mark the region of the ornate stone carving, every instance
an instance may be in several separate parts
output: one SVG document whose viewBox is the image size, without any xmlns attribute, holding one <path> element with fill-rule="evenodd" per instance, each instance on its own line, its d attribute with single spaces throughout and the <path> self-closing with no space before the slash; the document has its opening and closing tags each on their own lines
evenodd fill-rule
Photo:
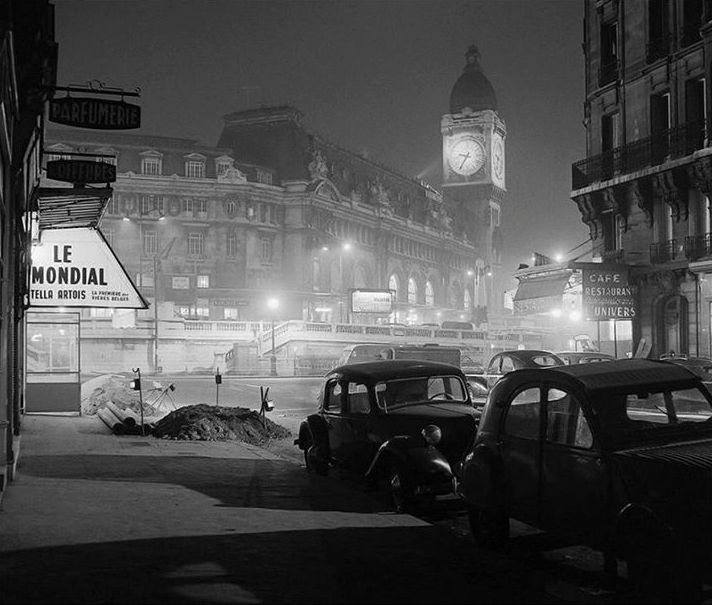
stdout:
<svg viewBox="0 0 712 605">
<path fill-rule="evenodd" d="M 670 170 L 654 174 L 652 182 L 654 194 L 671 208 L 675 221 L 687 220 L 689 209 L 686 183 L 682 182 L 684 173 L 681 171 Z"/>
<path fill-rule="evenodd" d="M 448 232 L 452 232 L 453 228 L 452 223 L 452 219 L 448 214 L 442 201 L 430 199 L 428 201 L 428 218 L 427 216 L 428 223 L 437 229 Z"/>
<path fill-rule="evenodd" d="M 610 186 L 612 187 L 607 187 L 602 191 L 604 202 L 611 207 L 615 215 L 623 217 L 624 228 L 624 232 L 628 232 L 628 217 L 629 213 L 628 202 L 625 189 L 620 186 Z"/>
<path fill-rule="evenodd" d="M 628 183 L 628 193 L 631 199 L 640 209 L 643 213 L 645 217 L 647 227 L 652 227 L 654 221 L 653 214 L 652 194 L 650 186 L 647 180 L 643 179 L 638 179 Z"/>
<path fill-rule="evenodd" d="M 688 171 L 687 175 L 690 182 L 691 186 L 695 187 L 701 192 L 706 195 L 712 194 L 712 157 L 708 156 L 701 158 L 688 165 Z"/>
<path fill-rule="evenodd" d="M 390 200 L 388 192 L 379 178 L 375 181 L 371 183 L 370 188 L 371 199 L 379 208 L 381 213 L 387 216 L 393 216 L 393 207 Z"/>
<path fill-rule="evenodd" d="M 309 164 L 308 169 L 310 176 L 312 180 L 328 178 L 329 172 L 326 162 L 323 155 L 320 150 L 317 149 L 312 152 L 312 160 Z"/>
</svg>

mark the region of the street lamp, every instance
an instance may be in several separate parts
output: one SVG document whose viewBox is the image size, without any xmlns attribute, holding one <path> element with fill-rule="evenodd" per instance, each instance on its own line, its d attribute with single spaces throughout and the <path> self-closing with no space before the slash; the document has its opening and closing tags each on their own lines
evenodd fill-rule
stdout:
<svg viewBox="0 0 712 605">
<path fill-rule="evenodd" d="M 271 346 L 270 369 L 271 376 L 277 376 L 275 346 L 275 315 L 276 311 L 279 306 L 279 300 L 275 298 L 270 298 L 267 302 L 267 304 L 271 314 Z"/>
<path fill-rule="evenodd" d="M 340 323 L 343 323 L 344 319 L 344 306 L 346 303 L 346 289 L 344 284 L 343 265 L 343 254 L 350 251 L 352 247 L 349 242 L 344 242 L 339 252 L 339 279 L 341 292 L 340 299 Z"/>
</svg>

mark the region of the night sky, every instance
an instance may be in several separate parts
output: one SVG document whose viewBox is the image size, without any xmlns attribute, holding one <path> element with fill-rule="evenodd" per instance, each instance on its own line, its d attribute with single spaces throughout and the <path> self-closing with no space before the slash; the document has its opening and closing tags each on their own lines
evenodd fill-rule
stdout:
<svg viewBox="0 0 712 605">
<path fill-rule="evenodd" d="M 448 111 L 450 91 L 464 68 L 466 48 L 474 42 L 480 50 L 482 67 L 497 93 L 499 112 L 507 127 L 506 156 L 507 199 L 501 215 L 505 242 L 504 271 L 513 271 L 536 251 L 550 256 L 570 250 L 589 236 L 571 199 L 571 164 L 585 157 L 585 131 L 582 124 L 584 93 L 582 39 L 583 2 L 579 0 L 399 1 L 348 1 L 72 0 L 55 0 L 59 54 L 58 85 L 81 84 L 96 78 L 109 86 L 141 89 L 142 133 L 191 138 L 215 146 L 222 128 L 222 115 L 253 106 L 289 103 L 303 111 L 306 128 L 343 147 L 361 153 L 408 176 L 424 178 L 440 189 L 441 173 L 440 117 Z"/>
</svg>

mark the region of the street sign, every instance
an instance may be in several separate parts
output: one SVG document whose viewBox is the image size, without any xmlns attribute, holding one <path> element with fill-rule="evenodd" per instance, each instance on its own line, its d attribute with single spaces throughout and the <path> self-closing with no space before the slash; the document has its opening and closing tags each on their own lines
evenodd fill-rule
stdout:
<svg viewBox="0 0 712 605">
<path fill-rule="evenodd" d="M 111 130 L 140 128 L 140 106 L 117 100 L 86 97 L 67 97 L 50 100 L 49 120 L 55 123 L 85 128 Z"/>
<path fill-rule="evenodd" d="M 62 159 L 47 162 L 46 169 L 46 175 L 48 179 L 73 183 L 108 183 L 116 181 L 116 166 L 107 163 L 88 160 L 74 160 Z"/>
</svg>

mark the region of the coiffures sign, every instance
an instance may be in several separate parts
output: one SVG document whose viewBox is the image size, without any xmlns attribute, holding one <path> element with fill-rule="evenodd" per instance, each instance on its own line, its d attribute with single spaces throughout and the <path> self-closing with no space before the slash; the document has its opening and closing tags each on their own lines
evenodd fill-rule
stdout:
<svg viewBox="0 0 712 605">
<path fill-rule="evenodd" d="M 104 183 L 115 182 L 116 178 L 116 166 L 107 163 L 88 160 L 55 160 L 47 162 L 46 168 L 46 176 L 50 179 L 64 182 L 77 183 Z"/>
<path fill-rule="evenodd" d="M 627 267 L 623 265 L 613 265 L 590 263 L 582 268 L 582 304 L 585 317 L 590 320 L 631 319 L 636 317 L 635 286 L 629 284 Z"/>
<path fill-rule="evenodd" d="M 116 129 L 134 129 L 140 127 L 140 116 L 141 110 L 140 106 L 117 100 L 86 97 L 64 97 L 50 100 L 49 120 L 56 123 L 78 127 L 109 130 Z"/>
</svg>

